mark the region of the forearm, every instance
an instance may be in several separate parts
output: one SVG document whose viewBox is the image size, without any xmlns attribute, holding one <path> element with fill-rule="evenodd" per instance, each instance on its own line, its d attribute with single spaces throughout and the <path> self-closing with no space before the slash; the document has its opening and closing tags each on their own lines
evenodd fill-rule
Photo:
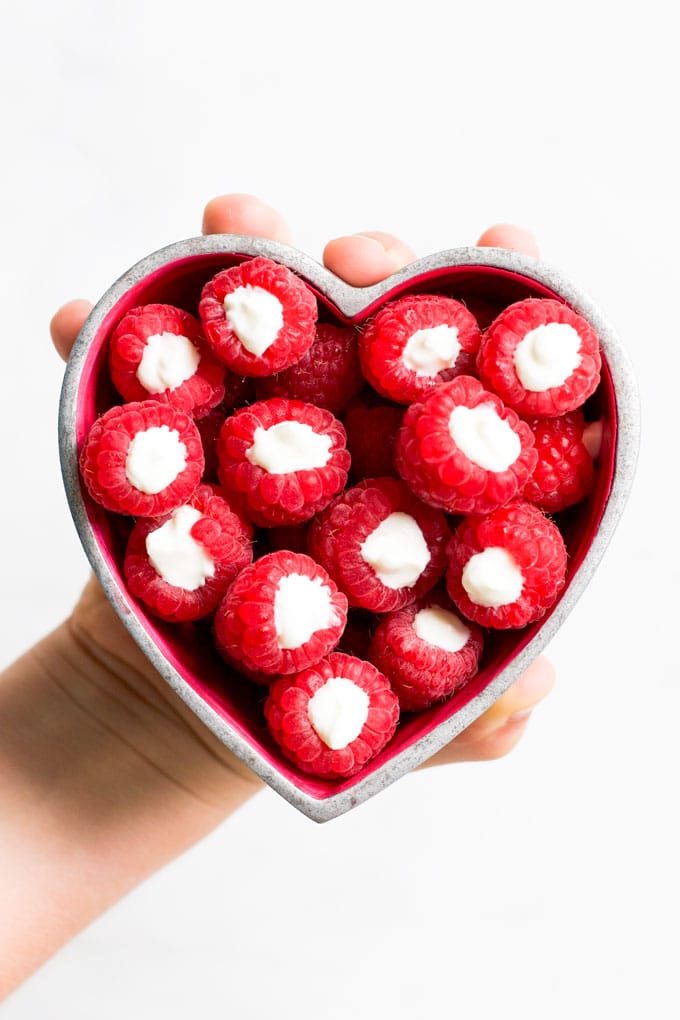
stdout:
<svg viewBox="0 0 680 1020">
<path fill-rule="evenodd" d="M 65 942 L 144 879 L 209 832 L 258 789 L 255 783 L 231 770 L 209 741 L 198 740 L 169 700 L 154 690 L 143 674 L 129 676 L 124 683 L 79 644 L 70 625 L 63 625 L 5 672 L 0 680 L 0 999 Z"/>
</svg>

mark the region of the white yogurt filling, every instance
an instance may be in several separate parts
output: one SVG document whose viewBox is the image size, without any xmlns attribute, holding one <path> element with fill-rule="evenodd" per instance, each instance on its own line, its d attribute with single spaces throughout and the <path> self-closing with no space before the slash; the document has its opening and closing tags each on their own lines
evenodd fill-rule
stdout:
<svg viewBox="0 0 680 1020">
<path fill-rule="evenodd" d="M 520 381 L 526 390 L 534 392 L 541 392 L 551 388 L 561 386 L 579 365 L 581 360 L 580 353 L 581 339 L 577 331 L 569 323 L 553 323 L 542 325 L 528 332 L 516 347 L 513 357 L 515 370 Z"/>
<path fill-rule="evenodd" d="M 340 622 L 332 603 L 331 590 L 319 579 L 297 574 L 291 574 L 282 578 L 278 585 L 274 600 L 274 619 L 278 646 L 283 649 L 295 649 L 306 643 L 316 631 L 323 630 Z"/>
<path fill-rule="evenodd" d="M 324 467 L 331 458 L 332 436 L 316 433 L 310 425 L 295 421 L 285 421 L 265 429 L 261 427 L 256 428 L 252 444 L 246 451 L 246 456 L 249 461 L 272 474 L 281 474 Z"/>
<path fill-rule="evenodd" d="M 492 406 L 484 404 L 471 408 L 460 406 L 455 408 L 449 418 L 449 432 L 454 442 L 469 460 L 486 470 L 500 472 L 507 470 L 521 454 L 521 443 L 520 438 L 507 422 L 500 417 Z"/>
<path fill-rule="evenodd" d="M 200 354 L 192 342 L 185 336 L 165 332 L 148 337 L 136 375 L 139 382 L 149 393 L 155 394 L 174 389 L 194 375 L 200 361 Z"/>
<path fill-rule="evenodd" d="M 422 531 L 414 518 L 404 512 L 394 512 L 389 515 L 369 534 L 360 547 L 360 552 L 364 561 L 372 567 L 381 583 L 391 589 L 413 586 L 417 581 L 431 559 L 430 551 Z"/>
<path fill-rule="evenodd" d="M 174 511 L 169 520 L 148 535 L 146 539 L 146 550 L 153 567 L 163 580 L 169 584 L 191 592 L 203 586 L 207 579 L 215 575 L 215 565 L 204 549 L 190 534 L 191 528 L 203 516 L 198 509 L 188 506 L 183 506 Z"/>
<path fill-rule="evenodd" d="M 254 355 L 261 356 L 274 342 L 283 324 L 283 308 L 281 302 L 270 292 L 260 287 L 247 284 L 227 294 L 224 299 L 224 306 L 226 317 L 232 329 L 245 349 Z"/>
<path fill-rule="evenodd" d="M 313 695 L 308 704 L 308 717 L 312 726 L 322 741 L 332 750 L 338 750 L 347 746 L 359 736 L 368 716 L 369 700 L 367 693 L 352 681 L 344 677 L 332 677 Z"/>
<path fill-rule="evenodd" d="M 501 547 L 489 547 L 469 558 L 462 574 L 462 584 L 472 602 L 483 607 L 496 608 L 515 602 L 519 597 L 522 591 L 524 580 L 520 569 L 511 555 L 507 550 Z"/>
<path fill-rule="evenodd" d="M 458 338 L 458 328 L 441 324 L 432 328 L 417 330 L 408 340 L 402 353 L 402 360 L 406 367 L 420 376 L 434 376 L 444 369 L 454 365 L 462 348 Z"/>
<path fill-rule="evenodd" d="M 147 494 L 156 494 L 169 486 L 185 468 L 187 461 L 187 453 L 185 445 L 181 442 L 178 431 L 164 425 L 157 427 L 151 427 L 136 434 L 130 443 L 125 465 L 125 472 L 130 485 Z"/>
<path fill-rule="evenodd" d="M 429 644 L 449 652 L 458 652 L 467 644 L 470 634 L 469 628 L 453 613 L 441 607 L 430 607 L 419 611 L 414 617 L 413 628 L 418 637 Z"/>
</svg>

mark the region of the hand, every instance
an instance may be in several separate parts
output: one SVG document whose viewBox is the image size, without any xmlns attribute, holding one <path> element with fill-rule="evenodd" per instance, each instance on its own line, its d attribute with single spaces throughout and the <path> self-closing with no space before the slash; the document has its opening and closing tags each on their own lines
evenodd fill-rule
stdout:
<svg viewBox="0 0 680 1020">
<path fill-rule="evenodd" d="M 263 785 L 260 781 L 202 725 L 157 673 L 124 628 L 96 581 L 92 578 L 69 619 L 0 676 L 0 846 L 0 1000 L 73 935 L 160 867 L 204 836 Z M 520 739 L 530 711 L 552 687 L 552 667 L 539 658 L 502 698 L 431 761 L 438 763 L 499 758 Z M 413 251 L 388 233 L 367 233 L 332 240 L 325 249 L 324 262 L 331 271 L 357 287 L 374 283 L 414 260 Z M 237 232 L 290 242 L 288 229 L 278 213 L 249 195 L 215 198 L 205 209 L 203 228 L 206 233 Z M 55 314 L 50 328 L 56 348 L 65 359 L 91 307 L 87 301 L 72 301 Z M 508 246 L 536 255 L 535 241 L 519 228 L 495 227 L 481 237 L 481 244 Z"/>
<path fill-rule="evenodd" d="M 436 764 L 475 760 L 492 760 L 507 754 L 516 744 L 524 731 L 532 709 L 552 688 L 554 681 L 553 669 L 547 660 L 539 658 L 493 706 L 427 764 Z M 74 611 L 73 624 L 81 642 L 93 648 L 102 647 L 110 654 L 116 648 L 124 668 L 134 668 L 153 688 L 155 697 L 160 695 L 188 725 L 192 740 L 208 741 L 219 758 L 243 777 L 245 769 L 213 739 L 152 668 L 122 626 L 98 585 L 93 582 Z M 354 286 L 370 286 L 415 260 L 415 253 L 404 242 L 384 232 L 364 232 L 331 240 L 324 249 L 323 260 L 328 269 Z M 212 199 L 204 209 L 203 233 L 237 233 L 255 235 L 290 244 L 292 239 L 288 226 L 277 212 L 254 197 L 246 195 L 231 195 Z M 59 309 L 52 321 L 51 328 L 54 345 L 65 359 L 91 307 L 87 301 L 73 301 Z M 532 235 L 520 227 L 499 224 L 485 231 L 478 241 L 478 245 L 511 248 L 532 256 L 538 256 L 538 247 Z"/>
</svg>

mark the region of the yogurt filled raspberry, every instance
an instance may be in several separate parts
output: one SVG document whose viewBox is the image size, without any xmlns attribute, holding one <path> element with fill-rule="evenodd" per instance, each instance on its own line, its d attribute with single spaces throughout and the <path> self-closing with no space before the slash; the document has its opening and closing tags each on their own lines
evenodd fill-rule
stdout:
<svg viewBox="0 0 680 1020">
<path fill-rule="evenodd" d="M 488 328 L 479 350 L 477 365 L 481 381 L 508 405 L 525 417 L 553 417 L 578 409 L 595 390 L 600 380 L 601 359 L 597 334 L 586 320 L 564 304 L 556 300 L 531 298 L 511 305 L 502 312 Z"/>
<path fill-rule="evenodd" d="M 378 612 L 387 612 L 403 607 L 434 587 L 445 569 L 445 547 L 451 533 L 443 514 L 425 505 L 412 494 L 404 483 L 394 478 L 368 479 L 347 490 L 323 513 L 318 515 L 309 528 L 309 553 L 322 564 L 348 598 L 350 605 Z"/>
<path fill-rule="evenodd" d="M 184 413 L 167 404 L 149 400 L 112 407 L 100 417 L 91 428 L 80 456 L 81 475 L 93 499 L 109 510 L 134 516 L 155 517 L 170 512 L 188 501 L 197 487 L 204 469 L 204 459 L 199 432 L 193 420 Z"/>
<path fill-rule="evenodd" d="M 420 403 L 413 404 L 405 413 L 395 444 L 395 465 L 399 474 L 424 502 L 452 513 L 486 513 L 514 498 L 528 478 L 536 462 L 533 436 L 528 426 L 496 396 L 485 389 L 479 381 L 469 376 L 461 376 L 438 387 Z"/>
<path fill-rule="evenodd" d="M 283 550 L 263 556 L 239 574 L 220 605 L 215 618 L 215 635 L 218 648 L 228 660 L 244 667 L 247 671 L 272 676 L 296 672 L 316 662 L 334 648 L 343 632 L 347 616 L 347 601 L 323 568 L 306 555 Z"/>
<path fill-rule="evenodd" d="M 291 270 L 268 259 L 258 257 L 218 273 L 204 286 L 200 302 L 199 312 L 206 338 L 219 358 L 237 375 L 258 377 L 270 375 L 298 362 L 314 341 L 317 316 L 317 304 L 313 293 Z"/>
<path fill-rule="evenodd" d="M 344 427 L 330 412 L 308 404 L 283 398 L 272 398 L 241 409 L 224 422 L 217 445 L 219 479 L 226 491 L 234 493 L 245 506 L 249 519 L 258 526 L 291 525 L 303 522 L 327 506 L 346 483 L 350 460 L 346 447 Z"/>
<path fill-rule="evenodd" d="M 502 629 L 522 627 L 541 618 L 554 603 L 565 583 L 567 557 L 565 545 L 559 530 L 539 509 L 523 501 L 515 501 L 484 516 L 474 516 L 464 519 L 456 530 L 447 550 L 449 562 L 446 579 L 448 593 L 460 612 L 467 618 L 485 627 Z"/>
<path fill-rule="evenodd" d="M 323 778 L 335 779 L 353 776 L 383 749 L 395 731 L 399 715 L 398 699 L 384 676 L 371 663 L 335 651 L 314 666 L 292 677 L 282 677 L 272 684 L 264 712 L 271 733 L 285 755 L 303 771 Z"/>
<path fill-rule="evenodd" d="M 252 530 L 211 485 L 200 485 L 189 502 L 161 518 L 138 520 L 129 537 L 124 564 L 124 570 L 129 590 L 144 602 L 153 614 L 171 622 L 180 622 L 202 618 L 214 611 L 229 586 L 240 570 L 252 561 Z"/>
<path fill-rule="evenodd" d="M 167 403 L 197 418 L 203 417 L 224 398 L 225 366 L 214 357 L 204 338 L 199 324 L 193 316 L 179 308 L 165 304 L 149 304 L 132 310 L 124 316 L 112 335 L 109 348 L 109 365 L 112 382 L 126 401 L 138 401 L 150 398 Z"/>
</svg>

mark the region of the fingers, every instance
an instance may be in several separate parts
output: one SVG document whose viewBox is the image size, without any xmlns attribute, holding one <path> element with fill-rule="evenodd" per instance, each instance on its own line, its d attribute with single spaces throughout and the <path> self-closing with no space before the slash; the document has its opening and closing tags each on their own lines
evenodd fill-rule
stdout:
<svg viewBox="0 0 680 1020">
<path fill-rule="evenodd" d="M 478 246 L 499 247 L 514 250 L 538 258 L 540 253 L 537 241 L 533 234 L 524 228 L 515 225 L 505 224 L 498 224 L 489 228 L 482 234 L 477 243 Z"/>
<path fill-rule="evenodd" d="M 204 210 L 202 228 L 203 234 L 235 233 L 267 238 L 281 243 L 292 244 L 292 236 L 288 226 L 281 215 L 274 209 L 254 196 L 246 194 L 231 194 L 217 197 L 209 201 Z"/>
<path fill-rule="evenodd" d="M 545 657 L 538 657 L 525 672 L 489 709 L 432 759 L 428 764 L 444 764 L 454 762 L 492 760 L 502 757 L 511 751 L 521 738 L 533 708 L 551 692 L 555 682 L 555 673 L 552 664 Z"/>
<path fill-rule="evenodd" d="M 409 246 L 391 234 L 380 232 L 365 232 L 349 236 L 345 236 L 332 240 L 326 245 L 323 255 L 324 266 L 351 285 L 359 287 L 369 286 L 378 282 L 415 260 L 415 254 Z"/>
<path fill-rule="evenodd" d="M 93 306 L 89 301 L 78 299 L 69 302 L 62 306 L 53 317 L 50 323 L 50 331 L 53 343 L 57 351 L 63 360 L 67 360 L 76 338 Z"/>
</svg>

